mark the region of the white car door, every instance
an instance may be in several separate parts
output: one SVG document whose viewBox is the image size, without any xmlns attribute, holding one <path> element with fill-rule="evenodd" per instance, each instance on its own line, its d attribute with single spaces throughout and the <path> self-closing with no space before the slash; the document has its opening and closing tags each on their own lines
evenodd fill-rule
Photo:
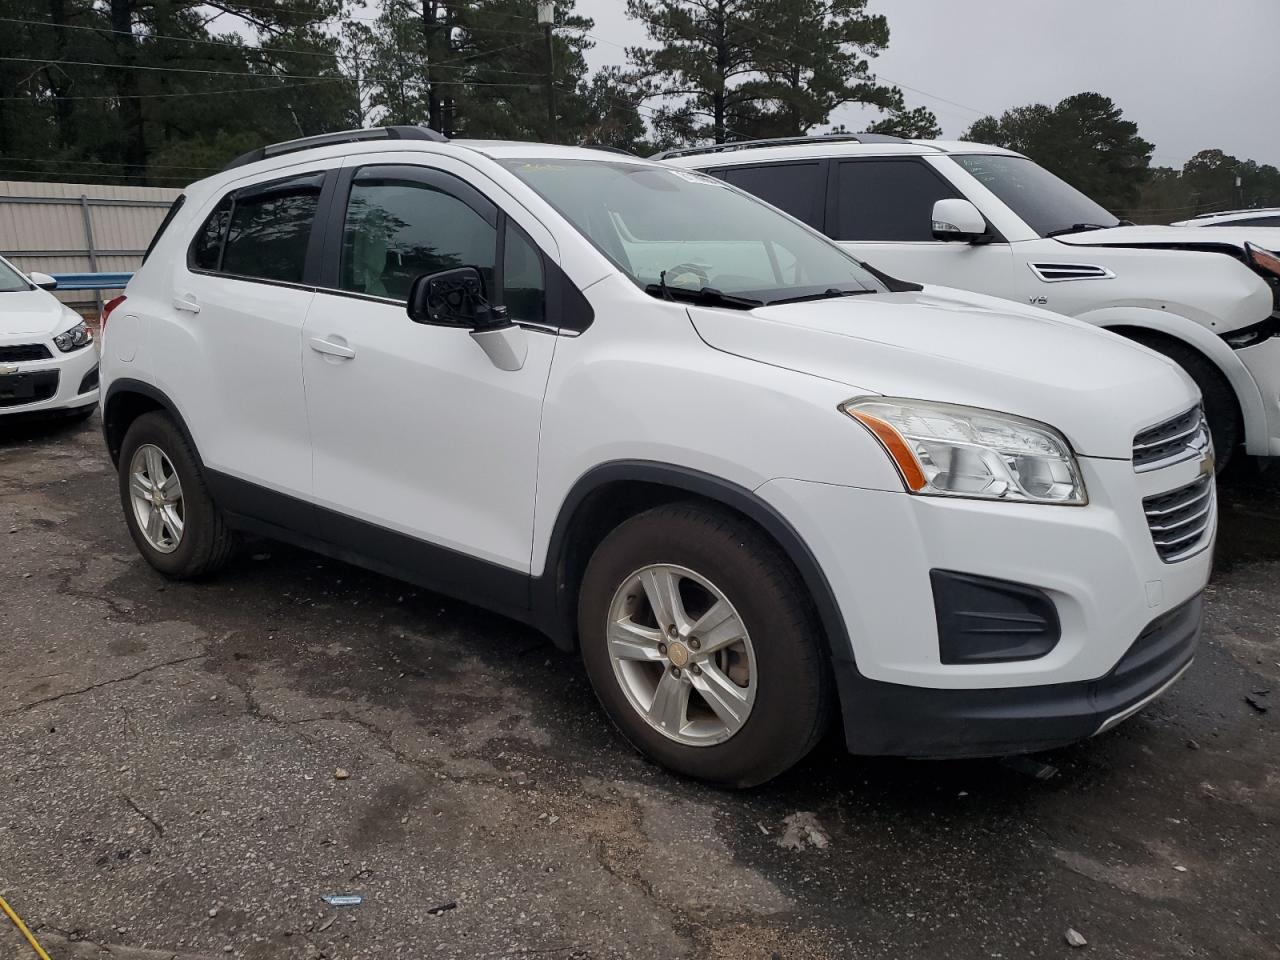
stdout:
<svg viewBox="0 0 1280 960">
<path fill-rule="evenodd" d="M 529 570 L 541 408 L 557 336 L 547 323 L 543 250 L 555 249 L 548 233 L 520 209 L 524 230 L 498 205 L 517 206 L 483 178 L 487 196 L 471 185 L 477 176 L 468 166 L 449 158 L 432 158 L 430 167 L 383 155 L 349 160 L 333 197 L 322 287 L 307 318 L 302 353 L 314 457 L 314 488 L 323 538 L 412 575 L 415 569 L 466 594 L 468 582 L 497 570 L 499 582 L 485 589 L 519 591 Z M 415 277 L 460 266 L 476 266 L 484 276 L 490 301 L 507 303 L 513 319 L 531 324 L 520 331 L 528 351 L 519 370 L 499 369 L 465 327 L 416 323 L 406 313 L 407 294 Z"/>
<path fill-rule="evenodd" d="M 225 508 L 239 513 L 245 483 L 280 493 L 301 502 L 311 496 L 311 453 L 299 355 L 304 321 L 314 296 L 306 275 L 325 172 L 322 165 L 308 165 L 268 182 L 255 182 L 211 200 L 185 259 L 174 264 L 172 281 L 151 307 L 162 322 L 151 323 L 152 353 L 167 360 L 155 368 L 156 387 L 177 400 Z"/>
<path fill-rule="evenodd" d="M 920 157 L 903 156 L 831 160 L 826 231 L 857 257 L 893 277 L 920 283 L 948 286 L 1009 298 L 1014 293 L 1014 261 L 1010 244 L 994 232 L 990 243 L 942 242 L 932 237 L 932 212 L 935 201 L 964 196 Z"/>
</svg>

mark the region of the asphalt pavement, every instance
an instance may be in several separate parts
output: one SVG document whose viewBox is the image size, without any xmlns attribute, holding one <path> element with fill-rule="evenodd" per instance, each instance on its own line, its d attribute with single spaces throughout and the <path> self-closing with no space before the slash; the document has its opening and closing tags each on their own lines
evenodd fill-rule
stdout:
<svg viewBox="0 0 1280 960">
<path fill-rule="evenodd" d="M 226 572 L 204 584 L 169 584 L 142 562 L 129 541 L 96 421 L 0 428 L 0 891 L 54 958 L 581 958 L 784 958 L 1280 958 L 1280 467 L 1227 487 L 1205 638 L 1195 666 L 1169 694 L 1111 734 L 1028 761 L 907 762 L 850 758 L 834 738 L 782 780 L 748 793 L 723 792 L 673 777 L 632 752 L 602 717 L 578 661 L 520 625 L 401 583 L 267 541 L 247 542 Z M 0 959 L 36 956 L 0 916 Z M 323 895 L 360 895 L 359 906 L 329 906 Z M 1088 943 L 1070 947 L 1068 929 Z"/>
</svg>

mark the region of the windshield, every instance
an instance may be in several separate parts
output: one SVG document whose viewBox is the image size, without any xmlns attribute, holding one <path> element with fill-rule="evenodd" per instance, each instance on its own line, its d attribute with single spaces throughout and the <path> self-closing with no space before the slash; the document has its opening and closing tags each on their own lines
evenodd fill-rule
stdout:
<svg viewBox="0 0 1280 960">
<path fill-rule="evenodd" d="M 525 160 L 506 160 L 503 164 L 562 214 L 635 282 L 657 296 L 705 290 L 763 303 L 840 293 L 881 292 L 886 289 L 869 271 L 835 245 L 758 200 L 714 178 L 690 171 L 634 163 L 594 160 Z"/>
<path fill-rule="evenodd" d="M 1119 226 L 1120 221 L 1097 203 L 1053 174 L 1028 159 L 1013 155 L 953 155 L 954 161 L 978 180 L 1008 206 L 1042 237 L 1058 232 Z"/>
<path fill-rule="evenodd" d="M 24 291 L 30 289 L 29 284 L 18 272 L 2 259 L 0 259 L 0 293 Z"/>
</svg>

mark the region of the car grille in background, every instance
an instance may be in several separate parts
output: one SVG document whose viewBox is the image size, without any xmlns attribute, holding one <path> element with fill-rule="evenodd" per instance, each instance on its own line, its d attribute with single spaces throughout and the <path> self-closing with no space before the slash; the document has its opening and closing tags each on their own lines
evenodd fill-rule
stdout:
<svg viewBox="0 0 1280 960">
<path fill-rule="evenodd" d="M 0 363 L 8 363 L 48 359 L 52 356 L 48 348 L 43 344 L 21 344 L 23 345 L 0 346 Z"/>
<path fill-rule="evenodd" d="M 1184 559 L 1206 546 L 1213 517 L 1215 488 L 1212 475 L 1205 474 L 1186 486 L 1166 493 L 1144 499 L 1143 506 L 1156 551 L 1164 562 L 1171 563 Z"/>
<path fill-rule="evenodd" d="M 1038 278 L 1045 282 L 1055 282 L 1073 280 L 1102 279 L 1110 279 L 1116 277 L 1112 271 L 1104 267 L 1086 264 L 1054 263 L 1030 263 L 1029 267 Z"/>
<path fill-rule="evenodd" d="M 50 371 L 46 370 L 30 373 L 0 375 L 0 407 L 9 407 L 48 400 L 56 394 L 59 381 L 59 374 L 57 370 Z"/>
<path fill-rule="evenodd" d="M 1202 408 L 1197 406 L 1179 415 L 1140 432 L 1134 437 L 1133 460 L 1135 470 L 1141 473 L 1200 455 L 1208 448 L 1210 439 Z"/>
</svg>

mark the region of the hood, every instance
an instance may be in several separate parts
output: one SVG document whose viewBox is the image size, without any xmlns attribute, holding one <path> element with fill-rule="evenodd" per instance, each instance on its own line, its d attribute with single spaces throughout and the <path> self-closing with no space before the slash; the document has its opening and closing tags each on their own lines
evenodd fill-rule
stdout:
<svg viewBox="0 0 1280 960">
<path fill-rule="evenodd" d="M 1215 227 L 1211 229 L 1181 226 L 1123 226 L 1064 235 L 1053 238 L 1059 242 L 1072 246 L 1166 247 L 1203 250 L 1242 249 L 1245 242 L 1249 241 L 1268 250 L 1280 252 L 1280 227 Z"/>
<path fill-rule="evenodd" d="M 60 301 L 46 291 L 38 289 L 13 292 L 0 292 L 0 337 L 27 335 L 45 337 L 58 334 L 75 322 L 66 316 L 66 310 Z"/>
<path fill-rule="evenodd" d="M 879 394 L 981 407 L 1042 421 L 1062 431 L 1078 454 L 1129 460 L 1135 433 L 1191 407 L 1198 397 L 1194 384 L 1174 363 L 1125 339 L 1071 319 L 976 295 L 927 287 L 923 292 L 868 295 L 737 311 L 691 306 L 688 313 L 700 337 L 714 349 L 849 385 L 849 396 Z"/>
</svg>

